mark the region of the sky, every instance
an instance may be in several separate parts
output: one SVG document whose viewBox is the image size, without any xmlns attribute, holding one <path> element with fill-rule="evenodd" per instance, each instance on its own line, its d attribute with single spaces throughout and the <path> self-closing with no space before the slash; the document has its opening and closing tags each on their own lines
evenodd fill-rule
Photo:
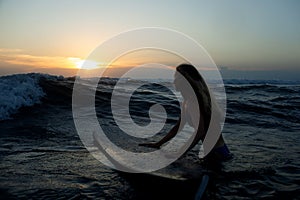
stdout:
<svg viewBox="0 0 300 200">
<path fill-rule="evenodd" d="M 159 27 L 173 29 L 187 35 L 195 40 L 204 47 L 220 69 L 224 70 L 229 78 L 232 73 L 238 77 L 240 73 L 247 74 L 253 72 L 263 71 L 263 78 L 268 78 L 268 72 L 276 74 L 273 78 L 280 78 L 280 74 L 284 74 L 284 78 L 297 78 L 300 70 L 300 0 L 253 0 L 249 1 L 229 0 L 194 1 L 156 0 L 149 1 L 145 0 L 111 0 L 28 0 L 24 1 L 12 0 L 0 0 L 0 75 L 4 75 L 18 73 L 39 72 L 69 76 L 75 75 L 79 66 L 98 45 L 115 35 L 128 30 L 144 27 Z"/>
</svg>

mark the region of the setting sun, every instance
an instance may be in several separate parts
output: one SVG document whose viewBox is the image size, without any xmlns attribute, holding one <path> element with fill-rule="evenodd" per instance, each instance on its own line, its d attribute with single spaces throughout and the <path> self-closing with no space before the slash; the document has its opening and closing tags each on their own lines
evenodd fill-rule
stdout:
<svg viewBox="0 0 300 200">
<path fill-rule="evenodd" d="M 100 67 L 100 63 L 95 61 L 89 60 L 84 60 L 79 58 L 73 57 L 69 57 L 68 59 L 73 63 L 76 68 L 81 69 L 95 69 Z"/>
</svg>

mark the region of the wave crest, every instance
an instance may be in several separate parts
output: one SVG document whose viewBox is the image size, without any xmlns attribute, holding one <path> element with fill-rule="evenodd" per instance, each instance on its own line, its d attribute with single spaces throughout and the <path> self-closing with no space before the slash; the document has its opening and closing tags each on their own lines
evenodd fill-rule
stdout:
<svg viewBox="0 0 300 200">
<path fill-rule="evenodd" d="M 39 86 L 39 80 L 43 77 L 48 79 L 52 77 L 50 75 L 34 73 L 28 74 L 20 74 L 5 76 L 0 77 L 0 121 L 3 120 L 10 119 L 12 114 L 16 114 L 18 110 L 23 107 L 32 106 L 41 102 L 41 98 L 45 96 L 43 89 Z"/>
</svg>

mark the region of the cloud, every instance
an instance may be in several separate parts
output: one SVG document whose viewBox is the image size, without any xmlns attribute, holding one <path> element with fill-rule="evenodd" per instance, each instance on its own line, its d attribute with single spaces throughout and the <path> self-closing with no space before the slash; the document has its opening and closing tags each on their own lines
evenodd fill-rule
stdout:
<svg viewBox="0 0 300 200">
<path fill-rule="evenodd" d="M 22 50 L 20 49 L 8 49 L 0 48 L 0 53 L 7 53 L 5 54 L 14 53 L 22 52 Z"/>
<path fill-rule="evenodd" d="M 74 62 L 70 61 L 71 60 L 67 58 L 69 57 L 53 56 L 36 56 L 27 54 L 23 51 L 19 49 L 0 49 L 0 61 L 3 63 L 14 65 L 26 66 L 42 68 L 50 68 L 48 67 L 55 68 L 74 68 L 75 66 Z"/>
</svg>

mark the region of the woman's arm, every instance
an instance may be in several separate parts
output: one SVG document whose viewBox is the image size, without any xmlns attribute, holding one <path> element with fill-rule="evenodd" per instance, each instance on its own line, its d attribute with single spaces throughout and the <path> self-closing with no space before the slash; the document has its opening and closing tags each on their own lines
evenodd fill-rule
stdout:
<svg viewBox="0 0 300 200">
<path fill-rule="evenodd" d="M 163 137 L 160 141 L 153 143 L 145 143 L 139 144 L 139 146 L 143 146 L 155 148 L 160 148 L 160 146 L 172 139 L 174 137 L 175 137 L 179 130 L 180 125 L 181 121 L 181 117 L 177 122 L 175 126 L 170 130 L 168 134 Z"/>
<path fill-rule="evenodd" d="M 188 151 L 198 144 L 201 139 L 202 143 L 206 135 L 206 133 L 204 127 L 204 122 L 202 113 L 200 111 L 200 119 L 199 123 L 200 123 L 199 125 L 194 139 L 187 151 Z"/>
</svg>

